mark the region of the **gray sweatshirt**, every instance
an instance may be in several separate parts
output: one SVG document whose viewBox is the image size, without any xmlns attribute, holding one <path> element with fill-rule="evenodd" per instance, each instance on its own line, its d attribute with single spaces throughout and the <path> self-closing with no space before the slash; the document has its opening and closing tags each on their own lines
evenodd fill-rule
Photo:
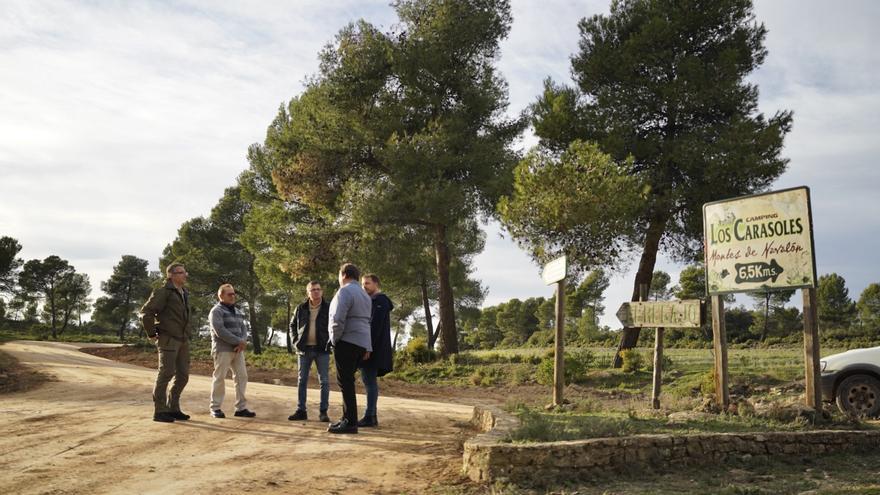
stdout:
<svg viewBox="0 0 880 495">
<path fill-rule="evenodd" d="M 247 342 L 248 331 L 244 314 L 234 307 L 226 306 L 218 302 L 211 310 L 209 314 L 209 320 L 211 329 L 212 345 L 212 354 L 219 352 L 233 352 L 235 347 L 242 342 Z"/>
<path fill-rule="evenodd" d="M 330 304 L 329 313 L 330 320 L 329 324 L 330 338 L 334 345 L 341 340 L 361 347 L 372 353 L 370 322 L 372 307 L 371 299 L 360 285 L 355 281 L 351 281 L 339 289 L 334 296 Z"/>
</svg>

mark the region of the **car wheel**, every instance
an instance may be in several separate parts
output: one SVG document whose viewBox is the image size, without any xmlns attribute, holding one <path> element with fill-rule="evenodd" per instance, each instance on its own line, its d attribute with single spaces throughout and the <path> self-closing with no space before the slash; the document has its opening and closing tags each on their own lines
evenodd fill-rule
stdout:
<svg viewBox="0 0 880 495">
<path fill-rule="evenodd" d="M 857 416 L 872 417 L 876 417 L 880 412 L 880 381 L 871 376 L 865 375 L 853 375 L 845 379 L 839 384 L 836 394 L 836 402 L 840 410 L 845 413 Z"/>
</svg>

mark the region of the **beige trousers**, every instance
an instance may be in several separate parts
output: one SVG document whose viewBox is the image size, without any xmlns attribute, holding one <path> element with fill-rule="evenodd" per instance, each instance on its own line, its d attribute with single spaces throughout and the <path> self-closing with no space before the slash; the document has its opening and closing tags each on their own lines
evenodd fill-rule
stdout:
<svg viewBox="0 0 880 495">
<path fill-rule="evenodd" d="M 217 352 L 212 355 L 214 363 L 213 381 L 210 404 L 210 410 L 216 410 L 220 409 L 225 396 L 225 380 L 228 370 L 232 370 L 236 399 L 235 410 L 239 411 L 247 408 L 247 403 L 245 395 L 248 380 L 245 361 L 244 352 Z"/>
</svg>

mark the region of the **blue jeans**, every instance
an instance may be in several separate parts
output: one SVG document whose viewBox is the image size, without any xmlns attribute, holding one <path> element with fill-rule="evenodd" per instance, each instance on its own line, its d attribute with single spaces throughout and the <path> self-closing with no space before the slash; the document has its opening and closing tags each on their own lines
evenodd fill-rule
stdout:
<svg viewBox="0 0 880 495">
<path fill-rule="evenodd" d="M 304 352 L 298 355 L 298 361 L 299 368 L 298 375 L 298 410 L 306 411 L 307 386 L 312 362 L 315 362 L 317 368 L 320 386 L 320 412 L 327 413 L 329 402 L 329 370 L 330 354 L 311 349 L 308 349 Z"/>
<path fill-rule="evenodd" d="M 360 369 L 362 381 L 364 385 L 366 393 L 366 407 L 364 415 L 367 416 L 377 416 L 377 403 L 379 394 L 379 390 L 377 378 L 377 368 L 363 367 Z"/>
</svg>

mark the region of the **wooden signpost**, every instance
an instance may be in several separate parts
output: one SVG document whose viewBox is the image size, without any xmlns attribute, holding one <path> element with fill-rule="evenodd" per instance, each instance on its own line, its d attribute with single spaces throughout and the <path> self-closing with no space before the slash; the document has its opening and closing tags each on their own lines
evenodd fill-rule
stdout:
<svg viewBox="0 0 880 495">
<path fill-rule="evenodd" d="M 558 406 L 563 404 L 564 379 L 564 323 L 565 279 L 567 275 L 567 258 L 563 256 L 548 263 L 543 270 L 542 277 L 544 283 L 548 285 L 556 283 L 555 334 L 554 384 L 552 405 Z"/>
<path fill-rule="evenodd" d="M 704 320 L 701 300 L 659 301 L 648 302 L 644 301 L 647 287 L 640 287 L 640 302 L 624 302 L 615 315 L 625 327 L 633 328 L 640 327 L 655 327 L 655 340 L 653 366 L 652 408 L 659 409 L 662 380 L 663 339 L 666 327 L 682 328 L 698 328 L 702 325 Z"/>
<path fill-rule="evenodd" d="M 821 409 L 818 328 L 816 314 L 816 271 L 810 193 L 807 186 L 707 203 L 703 207 L 705 263 L 707 292 L 711 296 L 715 358 L 716 396 L 722 411 L 729 408 L 726 329 L 724 323 L 724 307 L 721 296 L 725 294 L 748 292 L 767 292 L 800 288 L 803 293 L 805 377 L 806 385 L 806 404 L 818 413 Z"/>
</svg>

